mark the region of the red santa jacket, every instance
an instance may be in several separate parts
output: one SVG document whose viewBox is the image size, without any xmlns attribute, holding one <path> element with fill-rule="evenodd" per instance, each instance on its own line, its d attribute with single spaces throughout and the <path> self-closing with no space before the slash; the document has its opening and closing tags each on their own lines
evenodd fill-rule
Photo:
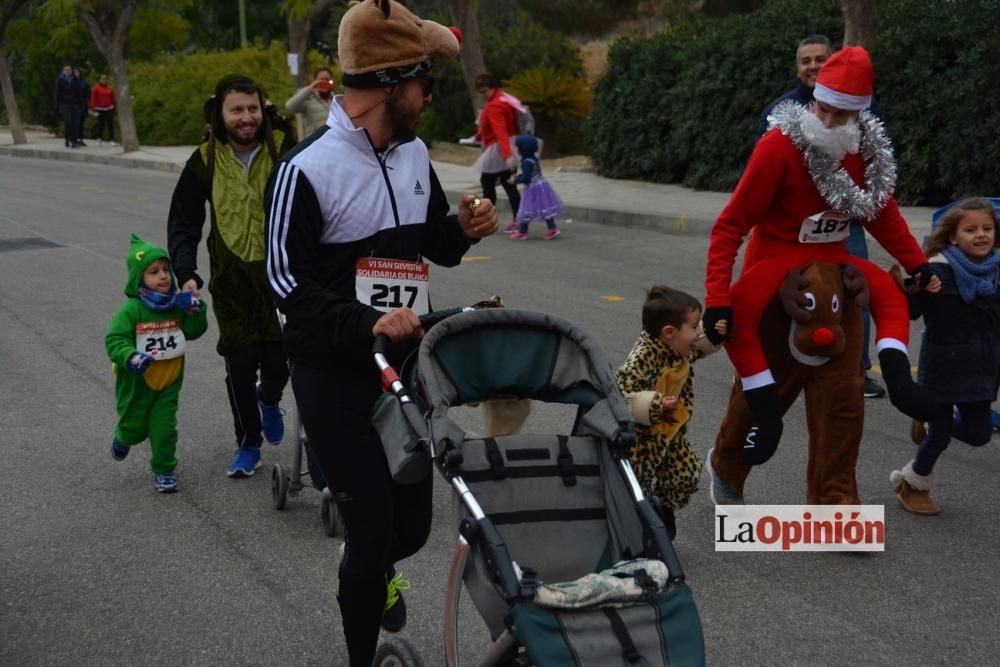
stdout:
<svg viewBox="0 0 1000 667">
<path fill-rule="evenodd" d="M 712 229 L 706 273 L 706 307 L 730 305 L 729 293 L 735 259 L 745 236 L 754 228 L 754 246 L 768 246 L 773 253 L 773 244 L 798 244 L 798 235 L 805 219 L 831 208 L 819 193 L 808 171 L 803 155 L 790 138 L 777 129 L 772 129 L 760 139 L 735 190 Z M 901 215 L 895 199 L 890 196 L 886 204 L 874 219 L 861 221 L 864 226 L 887 251 L 909 272 L 927 261 Z M 864 163 L 859 152 L 845 156 L 843 166 L 856 184 L 864 183 Z M 750 248 L 743 267 L 752 266 L 758 255 Z"/>
</svg>

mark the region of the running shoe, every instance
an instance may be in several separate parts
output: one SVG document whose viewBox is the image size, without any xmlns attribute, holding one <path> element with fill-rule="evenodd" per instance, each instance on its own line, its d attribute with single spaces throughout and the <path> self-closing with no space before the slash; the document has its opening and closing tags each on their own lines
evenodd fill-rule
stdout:
<svg viewBox="0 0 1000 667">
<path fill-rule="evenodd" d="M 161 493 L 175 493 L 178 489 L 176 475 L 174 472 L 168 472 L 164 473 L 153 473 L 155 488 Z"/>
<path fill-rule="evenodd" d="M 253 447 L 250 446 L 246 447 L 242 447 L 236 450 L 234 457 L 227 470 L 227 476 L 234 478 L 249 477 L 255 475 L 255 470 L 261 466 L 261 452 L 259 446 Z"/>
</svg>

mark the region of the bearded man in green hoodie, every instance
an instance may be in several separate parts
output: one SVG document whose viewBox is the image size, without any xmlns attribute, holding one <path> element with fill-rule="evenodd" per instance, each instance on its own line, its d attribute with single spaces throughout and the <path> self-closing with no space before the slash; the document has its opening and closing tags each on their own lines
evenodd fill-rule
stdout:
<svg viewBox="0 0 1000 667">
<path fill-rule="evenodd" d="M 274 111 L 259 85 L 245 76 L 228 75 L 218 82 L 214 96 L 205 104 L 206 138 L 188 160 L 174 190 L 168 222 L 168 250 L 181 287 L 198 295 L 203 282 L 197 271 L 197 255 L 206 216 L 206 202 L 210 210 L 210 231 L 207 241 L 211 276 L 208 284 L 219 329 L 218 353 L 225 358 L 227 393 L 232 411 L 237 448 L 226 472 L 231 477 L 250 477 L 261 464 L 261 441 L 279 444 L 285 431 L 279 402 L 289 377 L 277 314 L 266 283 L 264 264 L 264 198 L 266 182 L 274 162 L 295 143 L 287 121 Z"/>
</svg>

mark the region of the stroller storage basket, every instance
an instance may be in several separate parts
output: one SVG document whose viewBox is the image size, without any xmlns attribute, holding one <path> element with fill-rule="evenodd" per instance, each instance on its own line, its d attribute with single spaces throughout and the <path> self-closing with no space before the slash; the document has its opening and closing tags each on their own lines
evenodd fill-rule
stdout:
<svg viewBox="0 0 1000 667">
<path fill-rule="evenodd" d="M 508 620 L 516 640 L 523 646 L 534 664 L 586 667 L 609 667 L 635 665 L 646 667 L 704 665 L 704 651 L 700 621 L 692 597 L 690 588 L 684 584 L 673 584 L 660 591 L 626 605 L 578 609 L 551 609 L 528 603 L 514 605 Z"/>
</svg>

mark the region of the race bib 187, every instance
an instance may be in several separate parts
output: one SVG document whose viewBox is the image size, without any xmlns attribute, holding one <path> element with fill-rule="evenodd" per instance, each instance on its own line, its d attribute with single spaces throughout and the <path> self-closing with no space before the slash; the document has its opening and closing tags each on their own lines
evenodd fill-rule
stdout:
<svg viewBox="0 0 1000 667">
<path fill-rule="evenodd" d="M 417 316 L 429 313 L 429 265 L 425 263 L 401 260 L 367 257 L 358 260 L 356 266 L 356 295 L 358 300 L 384 312 L 408 306 Z"/>
<path fill-rule="evenodd" d="M 850 216 L 840 211 L 834 210 L 827 210 L 808 217 L 803 222 L 800 230 L 799 243 L 829 243 L 842 241 L 849 236 Z"/>
<path fill-rule="evenodd" d="M 136 349 L 140 352 L 153 356 L 155 360 L 173 359 L 184 355 L 186 340 L 181 329 L 180 320 L 167 320 L 159 322 L 141 322 L 136 325 Z"/>
</svg>

